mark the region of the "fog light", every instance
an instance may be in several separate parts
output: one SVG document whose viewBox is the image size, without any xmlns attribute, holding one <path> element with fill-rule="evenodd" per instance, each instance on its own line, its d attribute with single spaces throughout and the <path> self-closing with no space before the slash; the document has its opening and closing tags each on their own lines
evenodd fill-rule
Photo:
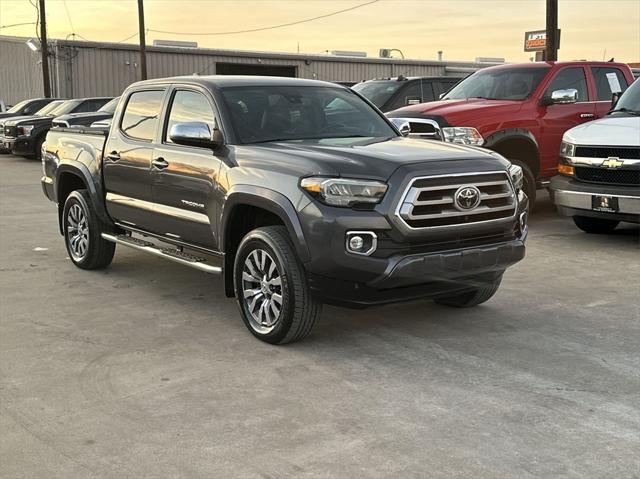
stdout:
<svg viewBox="0 0 640 479">
<path fill-rule="evenodd" d="M 355 254 L 368 256 L 374 252 L 377 246 L 377 237 L 375 233 L 368 231 L 353 231 L 346 234 L 346 248 L 348 252 Z"/>
<path fill-rule="evenodd" d="M 364 241 L 362 237 L 358 236 L 352 236 L 349 240 L 349 248 L 353 251 L 362 251 L 362 249 L 364 245 Z"/>
</svg>

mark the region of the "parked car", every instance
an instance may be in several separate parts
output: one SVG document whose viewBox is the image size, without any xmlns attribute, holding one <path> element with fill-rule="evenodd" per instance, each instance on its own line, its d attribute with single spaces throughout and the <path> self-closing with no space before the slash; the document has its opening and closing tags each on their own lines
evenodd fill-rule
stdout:
<svg viewBox="0 0 640 479">
<path fill-rule="evenodd" d="M 52 123 L 52 127 L 63 127 L 86 126 L 90 126 L 95 122 L 107 120 L 113 116 L 119 100 L 119 96 L 111 100 L 95 112 L 72 113 L 55 117 Z"/>
<path fill-rule="evenodd" d="M 49 113 L 62 104 L 66 100 L 55 100 L 48 103 L 33 115 L 21 116 L 4 119 L 0 119 L 0 153 L 11 153 L 9 141 L 5 142 L 5 125 L 10 122 L 18 122 L 24 119 L 28 119 L 34 117 L 44 117 L 49 115 Z M 7 128 L 7 132 L 11 133 L 11 128 Z"/>
<path fill-rule="evenodd" d="M 364 81 L 353 86 L 352 89 L 362 95 L 384 112 L 391 111 L 409 105 L 433 101 L 451 89 L 461 79 L 454 77 L 410 77 L 398 76 L 400 77 Z"/>
<path fill-rule="evenodd" d="M 40 158 L 41 150 L 43 144 L 47 133 L 51 127 L 54 118 L 71 113 L 88 112 L 93 112 L 100 108 L 113 98 L 86 98 L 84 99 L 77 99 L 67 100 L 51 111 L 45 116 L 40 116 L 22 117 L 5 122 L 5 137 L 4 142 L 5 148 L 10 150 L 14 154 L 27 157 L 36 158 Z"/>
<path fill-rule="evenodd" d="M 579 228 L 589 233 L 609 233 L 622 221 L 640 223 L 640 84 L 637 80 L 629 87 L 606 117 L 571 129 L 564 134 L 560 151 L 559 175 L 552 178 L 550 188 L 551 196 L 560 214 L 571 217 Z"/>
<path fill-rule="evenodd" d="M 143 81 L 126 88 L 108 132 L 90 128 L 58 128 L 50 130 L 45 144 L 43 190 L 58 207 L 60 226 L 72 263 L 83 269 L 103 268 L 111 263 L 116 243 L 211 273 L 222 273 L 226 296 L 235 296 L 245 325 L 257 338 L 272 343 L 288 343 L 308 335 L 325 302 L 357 307 L 429 297 L 445 305 L 464 307 L 478 305 L 495 295 L 505 269 L 523 258 L 528 200 L 521 190 L 522 170 L 496 153 L 481 149 L 404 138 L 385 116 L 350 89 L 326 82 L 272 77 L 195 76 Z"/>
<path fill-rule="evenodd" d="M 634 81 L 629 67 L 623 63 L 582 61 L 578 62 L 537 62 L 494 66 L 477 71 L 454 87 L 441 101 L 410 106 L 388 113 L 389 117 L 407 119 L 416 136 L 441 139 L 450 142 L 481 146 L 498 152 L 523 168 L 525 179 L 525 192 L 534 202 L 537 187 L 546 186 L 550 178 L 557 173 L 557 157 L 563 132 L 577 125 L 603 116 L 608 112 L 615 89 L 623 91 Z"/>
<path fill-rule="evenodd" d="M 0 120 L 7 118 L 30 115 L 33 115 L 49 103 L 59 99 L 51 98 L 38 98 L 36 99 L 24 100 L 5 111 L 0 113 Z"/>
</svg>

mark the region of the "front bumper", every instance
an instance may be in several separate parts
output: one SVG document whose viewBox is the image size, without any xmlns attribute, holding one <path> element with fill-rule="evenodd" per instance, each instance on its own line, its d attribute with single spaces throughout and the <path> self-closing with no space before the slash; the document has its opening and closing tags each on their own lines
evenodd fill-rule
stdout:
<svg viewBox="0 0 640 479">
<path fill-rule="evenodd" d="M 505 269 L 524 258 L 527 232 L 526 219 L 529 202 L 524 193 L 519 192 L 516 215 L 493 222 L 471 222 L 453 227 L 404 228 L 396 211 L 407 182 L 391 188 L 394 192 L 372 211 L 359 211 L 343 208 L 327 207 L 313 200 L 298 213 L 311 259 L 304 264 L 313 294 L 325 302 L 353 307 L 361 307 L 420 298 L 430 298 L 465 291 L 492 282 L 503 273 Z M 348 252 L 345 246 L 347 234 L 354 231 L 375 233 L 377 237 L 377 249 L 368 256 Z"/>
<path fill-rule="evenodd" d="M 14 154 L 19 155 L 23 155 L 27 156 L 35 154 L 36 144 L 35 138 L 31 136 L 23 136 L 25 137 L 9 138 L 11 139 L 5 138 L 5 148 L 9 150 Z"/>
<path fill-rule="evenodd" d="M 551 199 L 557 207 L 559 213 L 565 216 L 584 216 L 640 223 L 640 189 L 636 187 L 625 187 L 602 184 L 583 183 L 566 176 L 558 175 L 551 179 L 550 187 Z M 597 211 L 592 208 L 592 199 L 594 195 L 617 198 L 618 212 Z"/>
</svg>

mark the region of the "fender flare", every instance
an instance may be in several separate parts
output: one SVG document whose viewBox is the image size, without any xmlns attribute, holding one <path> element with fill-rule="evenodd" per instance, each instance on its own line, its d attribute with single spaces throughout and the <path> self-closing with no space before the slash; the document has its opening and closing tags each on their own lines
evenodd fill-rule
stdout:
<svg viewBox="0 0 640 479">
<path fill-rule="evenodd" d="M 56 172 L 56 177 L 54 185 L 54 194 L 59 207 L 59 223 L 61 228 L 63 203 L 62 206 L 59 201 L 59 189 L 61 177 L 65 174 L 71 174 L 81 179 L 89 191 L 91 200 L 96 211 L 101 220 L 106 224 L 113 225 L 113 221 L 106 212 L 105 202 L 101 201 L 103 197 L 103 191 L 102 186 L 99 180 L 96 176 L 92 175 L 89 169 L 84 163 L 74 160 L 65 160 L 65 163 L 60 164 Z"/>
<path fill-rule="evenodd" d="M 536 164 L 530 165 L 535 169 L 534 176 L 540 171 L 540 152 L 538 143 L 533 134 L 529 130 L 522 128 L 508 128 L 495 132 L 486 138 L 483 147 L 491 150 L 498 151 L 500 143 L 509 140 L 516 140 L 523 141 L 531 145 L 534 149 L 536 153 Z"/>
<path fill-rule="evenodd" d="M 310 255 L 299 218 L 293 205 L 287 197 L 276 191 L 264 187 L 249 185 L 234 185 L 227 193 L 220 217 L 220 250 L 226 254 L 226 246 L 227 226 L 235 206 L 242 205 L 249 205 L 264 209 L 276 215 L 282 220 L 288 231 L 299 258 L 303 263 L 310 261 Z"/>
</svg>

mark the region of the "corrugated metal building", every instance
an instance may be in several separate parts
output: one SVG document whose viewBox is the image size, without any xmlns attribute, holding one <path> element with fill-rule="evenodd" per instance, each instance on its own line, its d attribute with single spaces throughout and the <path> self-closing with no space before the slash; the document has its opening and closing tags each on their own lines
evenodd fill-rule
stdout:
<svg viewBox="0 0 640 479">
<path fill-rule="evenodd" d="M 468 62 L 450 62 L 350 57 L 314 54 L 298 54 L 193 48 L 157 47 L 147 46 L 147 65 L 149 78 L 196 74 L 258 74 L 320 79 L 330 81 L 355 82 L 367 79 L 401 75 L 410 76 L 462 76 L 489 64 Z M 109 43 L 53 40 L 51 44 L 50 70 L 53 96 L 64 98 L 119 95 L 125 87 L 139 79 L 139 53 L 137 45 Z M 29 49 L 26 44 L 28 38 L 0 36 L 0 96 L 6 103 L 11 104 L 26 98 L 42 96 L 43 92 L 41 73 L 40 54 Z"/>
</svg>

